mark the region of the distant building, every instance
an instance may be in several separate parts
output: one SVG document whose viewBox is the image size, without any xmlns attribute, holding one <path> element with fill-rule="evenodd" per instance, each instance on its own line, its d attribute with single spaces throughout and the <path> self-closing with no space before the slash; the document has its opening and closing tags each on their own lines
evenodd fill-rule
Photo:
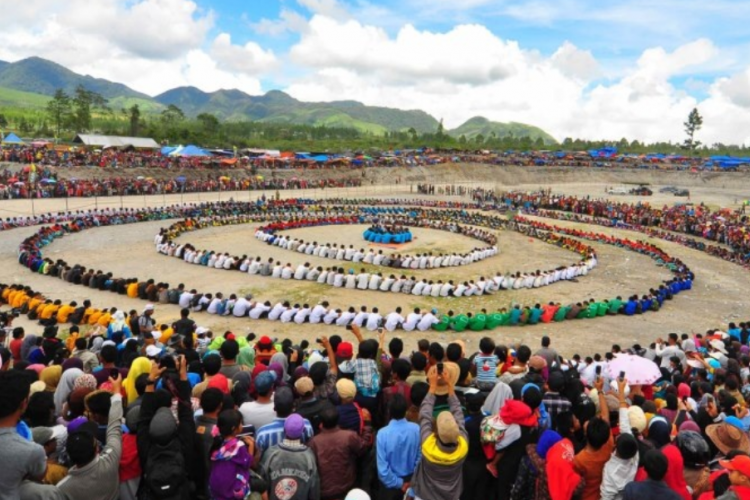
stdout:
<svg viewBox="0 0 750 500">
<path fill-rule="evenodd" d="M 78 134 L 75 138 L 73 142 L 90 147 L 103 148 L 111 148 L 156 149 L 161 148 L 155 140 L 148 138 L 98 135 L 88 134 Z"/>
</svg>

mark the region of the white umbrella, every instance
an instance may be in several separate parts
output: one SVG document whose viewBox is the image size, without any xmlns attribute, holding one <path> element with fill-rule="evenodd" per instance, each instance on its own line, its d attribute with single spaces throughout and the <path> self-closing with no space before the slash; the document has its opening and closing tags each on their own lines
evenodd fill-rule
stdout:
<svg viewBox="0 0 750 500">
<path fill-rule="evenodd" d="M 620 372 L 624 372 L 629 385 L 646 385 L 651 384 L 657 380 L 662 376 L 658 366 L 654 362 L 640 356 L 625 354 L 621 354 L 608 363 L 608 374 L 611 379 L 619 378 Z"/>
</svg>

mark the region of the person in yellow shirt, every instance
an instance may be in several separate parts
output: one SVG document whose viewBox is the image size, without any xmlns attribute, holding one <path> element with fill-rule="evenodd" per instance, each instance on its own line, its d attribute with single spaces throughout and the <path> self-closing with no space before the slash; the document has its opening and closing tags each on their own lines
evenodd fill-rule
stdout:
<svg viewBox="0 0 750 500">
<path fill-rule="evenodd" d="M 100 317 L 97 322 L 98 325 L 104 327 L 104 328 L 108 327 L 112 319 L 112 314 L 116 313 L 116 308 L 113 308 L 108 311 L 104 308 L 103 313 Z"/>
<path fill-rule="evenodd" d="M 40 320 L 48 320 L 52 318 L 57 312 L 61 306 L 61 302 L 59 299 L 54 301 L 54 303 L 48 304 L 42 309 L 40 316 L 39 315 Z"/>
<path fill-rule="evenodd" d="M 95 310 L 92 306 L 91 308 L 91 303 L 89 300 L 85 300 L 84 303 L 85 311 L 83 317 L 81 321 L 81 324 L 88 324 L 89 320 L 89 319 L 94 312 Z"/>
<path fill-rule="evenodd" d="M 133 280 L 127 287 L 127 296 L 130 298 L 138 298 L 138 285 L 137 280 Z"/>
<path fill-rule="evenodd" d="M 160 341 L 162 344 L 166 345 L 174 333 L 174 330 L 170 326 L 166 324 L 162 324 L 161 326 L 160 324 L 160 330 L 162 334 Z"/>
<path fill-rule="evenodd" d="M 30 299 L 26 291 L 26 290 L 20 290 L 14 297 L 11 303 L 11 307 L 15 309 L 20 309 Z"/>
<path fill-rule="evenodd" d="M 37 293 L 34 297 L 30 299 L 29 304 L 29 311 L 36 310 L 40 304 L 44 303 L 44 299 L 41 294 Z"/>
<path fill-rule="evenodd" d="M 100 318 L 104 312 L 102 309 L 102 311 L 94 309 L 92 313 L 89 316 L 87 323 L 90 325 L 97 325 Z"/>
<path fill-rule="evenodd" d="M 61 306 L 57 313 L 57 323 L 67 323 L 69 317 L 75 310 L 77 306 L 77 302 L 73 301 L 70 304 Z"/>
<path fill-rule="evenodd" d="M 5 287 L 2 292 L 2 296 L 3 302 L 8 303 L 9 303 L 9 298 L 11 293 L 15 292 L 15 288 L 11 287 Z"/>
</svg>

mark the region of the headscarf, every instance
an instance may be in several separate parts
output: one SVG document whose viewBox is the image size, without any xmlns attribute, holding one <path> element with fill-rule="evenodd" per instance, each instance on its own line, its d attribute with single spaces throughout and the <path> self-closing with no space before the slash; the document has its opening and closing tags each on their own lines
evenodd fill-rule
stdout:
<svg viewBox="0 0 750 500">
<path fill-rule="evenodd" d="M 550 418 L 545 406 L 542 401 L 537 409 L 539 414 L 538 422 L 541 429 L 545 429 L 549 427 L 550 422 Z M 531 383 L 526 383 L 521 390 L 522 397 L 527 390 L 532 389 L 539 391 L 541 393 L 540 387 L 535 384 Z"/>
<path fill-rule="evenodd" d="M 102 346 L 103 346 L 104 338 L 100 336 L 97 336 L 93 338 L 92 345 L 90 349 L 91 352 L 97 355 L 101 352 Z"/>
<path fill-rule="evenodd" d="M 666 418 L 662 416 L 654 416 L 649 423 L 648 432 L 648 437 L 659 449 L 671 442 L 671 427 Z"/>
<path fill-rule="evenodd" d="M 69 358 L 64 361 L 62 365 L 62 369 L 63 373 L 69 370 L 69 369 L 76 368 L 82 371 L 84 366 L 83 361 L 79 358 Z"/>
<path fill-rule="evenodd" d="M 54 397 L 55 409 L 57 415 L 61 415 L 64 403 L 65 403 L 69 395 L 73 390 L 76 379 L 84 374 L 82 370 L 78 368 L 70 368 L 69 370 L 63 371 L 60 381 L 55 391 Z"/>
<path fill-rule="evenodd" d="M 123 386 L 126 391 L 128 403 L 131 403 L 138 398 L 138 394 L 134 384 L 140 375 L 150 373 L 151 369 L 151 361 L 146 357 L 138 357 L 133 362 L 127 377 L 123 383 Z"/>
<path fill-rule="evenodd" d="M 255 367 L 255 349 L 250 346 L 246 346 L 239 349 L 239 354 L 237 360 L 237 364 L 244 366 L 251 370 Z"/>
<path fill-rule="evenodd" d="M 269 365 L 269 370 L 272 364 L 276 364 L 280 365 L 282 372 L 281 374 L 277 373 L 277 376 L 280 376 L 282 382 L 287 383 L 290 377 L 288 373 L 289 369 L 289 364 L 287 356 L 283 353 L 280 352 L 273 355 L 270 360 Z M 277 383 L 279 380 L 277 377 Z"/>
<path fill-rule="evenodd" d="M 74 390 L 81 388 L 87 388 L 92 390 L 96 390 L 98 384 L 96 379 L 93 375 L 89 374 L 84 374 L 76 379 L 74 385 Z"/>
<path fill-rule="evenodd" d="M 481 410 L 486 414 L 493 415 L 497 414 L 502 406 L 504 405 L 505 401 L 513 398 L 511 387 L 503 382 L 498 381 L 493 389 L 488 396 Z"/>
<path fill-rule="evenodd" d="M 56 389 L 61 379 L 62 375 L 62 366 L 58 365 L 55 365 L 44 368 L 39 376 L 40 381 L 42 381 L 46 386 L 45 390 L 49 392 L 54 392 Z"/>
<path fill-rule="evenodd" d="M 42 348 L 38 348 L 31 351 L 28 357 L 28 362 L 32 364 L 41 364 L 46 365 L 48 361 L 45 353 Z"/>
<path fill-rule="evenodd" d="M 21 360 L 29 362 L 29 356 L 36 347 L 37 336 L 33 334 L 27 334 L 24 339 L 21 346 Z"/>
<path fill-rule="evenodd" d="M 125 320 L 125 315 L 123 311 L 119 310 L 114 313 L 112 320 L 109 326 L 111 327 L 110 332 L 116 332 L 125 331 L 126 328 L 129 328 L 127 323 Z"/>
<path fill-rule="evenodd" d="M 546 459 L 546 456 L 548 452 L 555 444 L 563 439 L 561 435 L 554 431 L 550 430 L 545 430 L 540 437 L 536 449 L 537 453 L 542 459 Z"/>
<path fill-rule="evenodd" d="M 33 364 L 26 367 L 26 370 L 37 372 L 36 373 L 38 377 L 45 368 L 45 365 L 41 364 Z"/>
</svg>

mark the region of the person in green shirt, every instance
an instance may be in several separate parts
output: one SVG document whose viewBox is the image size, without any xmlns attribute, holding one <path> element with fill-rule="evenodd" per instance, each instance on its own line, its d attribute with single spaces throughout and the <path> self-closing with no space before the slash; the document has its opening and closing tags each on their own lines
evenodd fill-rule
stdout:
<svg viewBox="0 0 750 500">
<path fill-rule="evenodd" d="M 433 325 L 433 330 L 440 331 L 446 331 L 449 327 L 451 323 L 453 313 L 450 310 L 447 315 L 443 315 L 440 322 Z"/>
<path fill-rule="evenodd" d="M 481 331 L 485 329 L 487 321 L 486 311 L 484 308 L 481 312 L 473 316 L 469 322 L 469 329 L 472 331 Z"/>
<path fill-rule="evenodd" d="M 522 312 L 519 305 L 515 305 L 511 311 L 509 324 L 513 326 L 518 325 L 521 318 Z"/>
<path fill-rule="evenodd" d="M 465 330 L 469 323 L 470 319 L 466 314 L 459 314 L 454 317 L 451 325 L 452 329 L 457 332 L 461 332 Z"/>
<path fill-rule="evenodd" d="M 555 322 L 559 322 L 565 320 L 567 314 L 571 307 L 569 306 L 561 306 L 555 314 L 554 313 L 553 320 Z"/>
<path fill-rule="evenodd" d="M 605 316 L 608 312 L 609 308 L 609 304 L 607 300 L 603 300 L 605 301 L 599 302 L 597 304 L 597 316 Z"/>
<path fill-rule="evenodd" d="M 609 308 L 607 314 L 612 315 L 617 315 L 619 312 L 623 304 L 622 297 L 618 296 L 614 299 L 610 300 L 609 304 Z"/>
</svg>

